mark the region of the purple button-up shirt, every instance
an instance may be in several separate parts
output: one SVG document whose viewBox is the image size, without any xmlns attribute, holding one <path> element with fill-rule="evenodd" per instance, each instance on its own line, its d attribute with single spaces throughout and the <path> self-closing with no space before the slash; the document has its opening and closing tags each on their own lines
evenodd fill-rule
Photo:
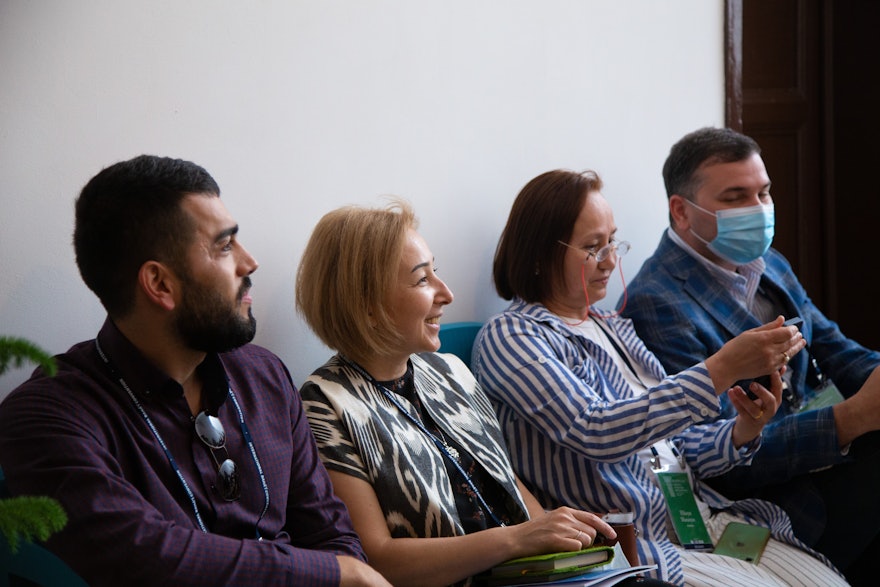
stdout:
<svg viewBox="0 0 880 587">
<path fill-rule="evenodd" d="M 240 500 L 227 503 L 215 490 L 218 472 L 211 450 L 195 436 L 193 419 L 181 386 L 148 362 L 108 319 L 96 339 L 108 362 L 99 353 L 95 340 L 79 343 L 58 358 L 59 374 L 51 379 L 38 371 L 0 404 L 0 461 L 13 494 L 49 495 L 59 501 L 69 516 L 69 524 L 46 544 L 92 585 L 338 585 L 340 576 L 336 553 L 366 559 L 343 503 L 336 498 L 320 459 L 297 392 L 284 365 L 275 355 L 253 344 L 208 358 L 199 366 L 206 409 L 220 419 L 226 432 L 226 450 L 239 469 L 242 487 Z M 152 423 L 190 489 L 189 496 L 162 446 L 120 381 L 124 381 Z M 237 411 L 228 393 L 231 388 L 240 406 L 257 456 L 250 451 Z M 208 532 L 202 532 L 196 519 L 197 509 Z M 218 460 L 226 457 L 222 449 L 214 451 Z"/>
</svg>

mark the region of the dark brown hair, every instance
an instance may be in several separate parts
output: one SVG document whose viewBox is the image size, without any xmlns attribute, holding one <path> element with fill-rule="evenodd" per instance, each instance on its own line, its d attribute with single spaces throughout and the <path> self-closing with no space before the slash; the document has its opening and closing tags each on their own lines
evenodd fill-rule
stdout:
<svg viewBox="0 0 880 587">
<path fill-rule="evenodd" d="M 701 181 L 699 170 L 704 164 L 739 162 L 762 152 L 756 141 L 749 137 L 728 128 L 705 127 L 692 132 L 684 136 L 672 147 L 663 167 L 663 178 L 668 198 L 677 194 L 692 201 Z"/>
<path fill-rule="evenodd" d="M 532 303 L 542 303 L 549 299 L 557 284 L 561 282 L 565 249 L 558 241 L 568 242 L 589 192 L 601 190 L 603 184 L 597 173 L 589 170 L 581 173 L 567 170 L 554 170 L 539 175 L 526 184 L 515 199 L 495 253 L 493 274 L 496 290 L 503 299 L 510 300 L 515 296 Z"/>
<path fill-rule="evenodd" d="M 104 169 L 92 178 L 81 191 L 75 206 L 76 219 L 73 240 L 77 264 L 84 282 L 99 298 L 111 317 L 123 317 L 133 309 L 138 271 L 150 259 L 167 263 L 177 270 L 183 270 L 186 248 L 195 234 L 191 219 L 181 206 L 182 199 L 191 194 L 202 194 L 215 197 L 221 194 L 218 185 L 205 169 L 189 161 L 149 155 L 141 155 L 130 160 L 117 163 Z"/>
</svg>

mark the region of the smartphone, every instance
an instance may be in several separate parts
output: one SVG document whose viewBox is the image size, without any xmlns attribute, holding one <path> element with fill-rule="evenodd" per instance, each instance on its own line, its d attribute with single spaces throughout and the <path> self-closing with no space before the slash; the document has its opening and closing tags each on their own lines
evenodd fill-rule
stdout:
<svg viewBox="0 0 880 587">
<path fill-rule="evenodd" d="M 782 326 L 800 326 L 803 322 L 802 318 L 796 316 L 784 321 Z M 754 381 L 760 384 L 769 390 L 770 388 L 770 375 L 764 375 L 754 379 Z M 747 386 L 745 389 L 746 393 L 750 399 L 754 400 L 758 398 Z"/>
<path fill-rule="evenodd" d="M 752 380 L 766 388 L 764 389 L 770 390 L 771 384 L 770 375 L 765 375 L 756 378 Z M 755 400 L 759 397 L 755 394 L 747 387 L 745 390 L 747 395 L 751 400 Z"/>
<path fill-rule="evenodd" d="M 729 522 L 714 549 L 714 553 L 728 556 L 757 564 L 770 537 L 770 530 L 765 527 L 737 522 Z"/>
</svg>

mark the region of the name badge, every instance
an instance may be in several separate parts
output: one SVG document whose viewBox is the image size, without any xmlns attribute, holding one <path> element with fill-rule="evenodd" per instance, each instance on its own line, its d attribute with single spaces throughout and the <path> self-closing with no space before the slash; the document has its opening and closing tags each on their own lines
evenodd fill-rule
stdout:
<svg viewBox="0 0 880 587">
<path fill-rule="evenodd" d="M 711 551 L 714 547 L 699 510 L 697 503 L 686 472 L 655 471 L 660 488 L 665 498 L 669 514 L 680 543 L 685 549 L 705 551 Z"/>
<path fill-rule="evenodd" d="M 815 394 L 810 400 L 802 405 L 800 409 L 801 412 L 809 411 L 835 405 L 845 399 L 834 383 L 828 378 L 821 386 L 816 389 Z"/>
</svg>

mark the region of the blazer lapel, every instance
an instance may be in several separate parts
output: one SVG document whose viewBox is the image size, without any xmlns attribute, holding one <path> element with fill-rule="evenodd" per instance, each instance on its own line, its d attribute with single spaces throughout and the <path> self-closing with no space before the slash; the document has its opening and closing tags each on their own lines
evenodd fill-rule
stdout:
<svg viewBox="0 0 880 587">
<path fill-rule="evenodd" d="M 730 293 L 726 288 L 720 287 L 717 282 L 699 261 L 694 261 L 689 254 L 665 236 L 666 254 L 671 274 L 677 279 L 681 281 L 684 292 L 691 297 L 733 337 L 745 330 L 761 325 Z"/>
</svg>

